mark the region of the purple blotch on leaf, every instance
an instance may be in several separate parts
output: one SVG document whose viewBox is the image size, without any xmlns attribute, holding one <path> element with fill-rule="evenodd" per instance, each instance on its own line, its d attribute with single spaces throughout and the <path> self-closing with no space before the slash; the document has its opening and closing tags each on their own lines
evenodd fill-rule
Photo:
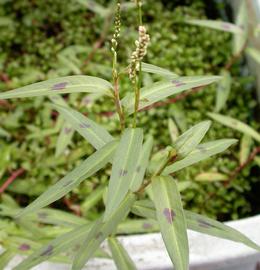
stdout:
<svg viewBox="0 0 260 270">
<path fill-rule="evenodd" d="M 152 224 L 148 223 L 143 223 L 143 228 L 146 229 L 151 229 L 153 227 Z"/>
<path fill-rule="evenodd" d="M 31 246 L 25 243 L 23 245 L 22 243 L 19 247 L 19 250 L 23 251 L 27 251 L 30 250 L 31 247 L 29 247 Z"/>
<path fill-rule="evenodd" d="M 47 218 L 48 214 L 44 212 L 40 212 L 36 215 L 38 215 L 38 218 L 43 219 Z"/>
<path fill-rule="evenodd" d="M 80 128 L 90 128 L 91 126 L 91 125 L 86 123 L 82 123 L 78 126 L 80 126 Z"/>
<path fill-rule="evenodd" d="M 65 127 L 64 129 L 64 133 L 67 134 L 69 134 L 72 130 L 72 128 Z"/>
<path fill-rule="evenodd" d="M 65 89 L 68 83 L 66 82 L 60 82 L 62 83 L 58 83 L 52 86 L 52 90 L 61 90 Z"/>
<path fill-rule="evenodd" d="M 126 171 L 128 170 L 125 170 L 121 169 L 119 173 L 119 176 L 126 176 L 128 172 Z"/>
<path fill-rule="evenodd" d="M 142 172 L 141 171 L 141 166 L 137 166 L 136 171 L 138 173 Z"/>
<path fill-rule="evenodd" d="M 173 80 L 172 83 L 173 83 L 175 87 L 179 87 L 185 85 L 185 83 L 178 80 Z"/>
<path fill-rule="evenodd" d="M 103 233 L 102 232 L 98 232 L 95 237 L 95 239 L 98 239 L 102 237 L 103 235 Z"/>
<path fill-rule="evenodd" d="M 198 147 L 197 145 L 197 149 L 201 151 L 203 153 L 207 152 L 207 149 L 203 146 L 199 145 Z"/>
<path fill-rule="evenodd" d="M 169 208 L 165 208 L 163 211 L 163 213 L 165 217 L 166 218 L 168 223 L 171 224 L 172 224 L 176 215 L 176 214 L 173 210 Z"/>
<path fill-rule="evenodd" d="M 231 28 L 229 24 L 225 23 L 222 23 L 221 26 L 223 29 L 229 30 Z"/>
<path fill-rule="evenodd" d="M 51 245 L 47 246 L 47 248 L 39 255 L 42 256 L 48 256 L 52 255 L 53 249 L 53 247 L 54 246 Z"/>
</svg>

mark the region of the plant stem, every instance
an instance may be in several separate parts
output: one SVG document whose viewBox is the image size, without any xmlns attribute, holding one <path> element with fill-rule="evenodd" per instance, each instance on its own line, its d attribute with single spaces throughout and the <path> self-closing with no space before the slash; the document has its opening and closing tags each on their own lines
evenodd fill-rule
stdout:
<svg viewBox="0 0 260 270">
<path fill-rule="evenodd" d="M 134 129 L 137 125 L 137 116 L 139 107 L 140 99 L 140 92 L 142 81 L 142 64 L 140 60 L 139 65 L 139 67 L 138 82 L 135 82 L 135 107 L 133 123 L 133 124 Z M 139 26 L 142 26 L 142 5 L 141 1 L 139 1 L 137 2 L 138 8 Z"/>
<path fill-rule="evenodd" d="M 26 171 L 22 168 L 21 168 L 17 170 L 12 173 L 11 175 L 4 183 L 0 188 L 0 194 L 3 193 L 14 180 L 25 172 Z"/>
</svg>

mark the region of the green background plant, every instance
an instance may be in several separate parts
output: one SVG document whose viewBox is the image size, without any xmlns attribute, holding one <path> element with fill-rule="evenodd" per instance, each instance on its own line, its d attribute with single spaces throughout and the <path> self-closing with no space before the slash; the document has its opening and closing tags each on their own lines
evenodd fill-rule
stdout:
<svg viewBox="0 0 260 270">
<path fill-rule="evenodd" d="M 11 19 L 10 26 L 1 29 L 1 50 L 0 62 L 2 69 L 0 86 L 2 90 L 10 89 L 35 81 L 59 75 L 76 73 L 74 69 L 60 61 L 58 57 L 65 49 L 69 50 L 74 45 L 80 45 L 76 65 L 82 73 L 110 78 L 109 32 L 105 40 L 104 46 L 96 51 L 92 60 L 85 64 L 94 44 L 100 37 L 104 21 L 100 16 L 89 11 L 75 1 L 74 5 L 58 1 L 16 1 L 10 4 L 8 1 L 0 6 L 0 14 Z M 78 158 L 84 158 L 94 150 L 75 133 L 73 142 L 61 157 L 54 157 L 56 143 L 59 131 L 55 122 L 56 116 L 49 106 L 46 106 L 43 98 L 34 99 L 10 101 L 10 106 L 1 108 L 1 127 L 12 135 L 0 138 L 0 146 L 4 154 L 1 157 L 1 184 L 5 181 L 12 171 L 21 167 L 27 171 L 9 187 L 8 191 L 23 205 L 28 203 L 80 162 Z M 219 74 L 231 55 L 231 34 L 183 24 L 183 16 L 202 18 L 206 17 L 204 1 L 187 1 L 188 5 L 179 6 L 176 1 L 174 11 L 171 6 L 166 10 L 161 2 L 153 3 L 149 0 L 144 7 L 144 21 L 149 23 L 149 32 L 153 33 L 146 62 L 167 68 L 181 75 Z M 204 183 L 193 181 L 200 172 L 214 171 L 228 173 L 236 168 L 239 162 L 239 146 L 218 157 L 214 158 L 179 173 L 178 178 L 182 181 L 190 181 L 189 188 L 182 194 L 186 207 L 222 220 L 239 218 L 252 214 L 251 206 L 247 198 L 256 179 L 254 162 L 243 170 L 241 174 L 226 187 L 222 182 Z M 181 131 L 206 118 L 206 112 L 211 111 L 215 103 L 215 86 L 211 86 L 175 104 L 153 109 L 140 115 L 140 120 L 148 132 L 155 137 L 157 145 L 168 145 L 171 141 L 168 131 L 168 118 L 173 118 Z M 249 76 L 240 77 L 241 72 L 247 74 L 246 68 L 238 63 L 232 68 L 233 84 L 230 98 L 223 112 L 250 124 L 254 128 L 260 128 L 254 118 L 255 103 L 254 98 L 253 79 Z M 110 113 L 110 103 L 101 99 L 94 104 L 85 104 L 83 94 L 77 94 L 68 96 L 68 103 L 75 106 L 90 117 L 103 124 L 114 134 L 118 133 L 117 125 Z M 94 201 L 92 210 L 84 211 L 84 201 L 87 196 L 107 183 L 108 177 L 100 173 L 73 191 L 68 197 L 72 204 L 81 206 L 84 215 L 91 219 L 97 217 L 103 205 Z M 133 26 L 136 22 L 133 9 L 123 13 L 122 44 L 132 44 L 137 37 Z M 215 123 L 207 135 L 208 139 L 227 137 L 242 138 L 241 134 Z M 128 46 L 120 46 L 119 62 L 122 68 L 127 64 L 126 60 L 130 53 Z M 54 205 L 63 209 L 68 208 L 63 200 Z M 123 90 L 129 88 L 131 83 L 126 79 L 122 85 Z M 152 80 L 151 75 L 144 76 L 144 82 Z M 6 73 L 11 81 L 3 80 Z M 209 15 L 217 16 L 217 12 Z"/>
</svg>

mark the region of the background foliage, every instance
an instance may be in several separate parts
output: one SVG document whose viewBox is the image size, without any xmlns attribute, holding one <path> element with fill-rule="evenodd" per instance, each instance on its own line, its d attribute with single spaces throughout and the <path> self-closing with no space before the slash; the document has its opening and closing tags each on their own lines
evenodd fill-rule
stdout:
<svg viewBox="0 0 260 270">
<path fill-rule="evenodd" d="M 0 17 L 8 18 L 7 24 L 1 26 L 0 44 L 1 90 L 10 89 L 43 79 L 62 75 L 82 73 L 110 78 L 111 55 L 109 50 L 110 30 L 104 34 L 103 30 L 110 27 L 111 22 L 109 18 L 105 22 L 102 17 L 88 10 L 78 2 L 56 0 L 52 1 L 8 1 L 2 1 L 0 8 Z M 63 154 L 55 157 L 55 149 L 61 124 L 56 121 L 57 115 L 46 103 L 44 97 L 35 99 L 17 100 L 1 104 L 0 122 L 5 132 L 0 133 L 0 185 L 15 171 L 21 167 L 26 171 L 10 185 L 7 191 L 17 200 L 20 205 L 24 205 L 31 201 L 78 163 L 93 151 L 92 147 L 75 134 L 70 145 Z M 151 41 L 146 62 L 167 68 L 180 75 L 219 74 L 231 56 L 231 34 L 184 24 L 182 19 L 186 16 L 193 18 L 215 18 L 230 15 L 223 6 L 208 11 L 203 0 L 182 1 L 180 6 L 177 0 L 171 5 L 158 1 L 147 0 L 144 6 L 144 20 L 149 26 Z M 255 210 L 252 190 L 257 180 L 257 172 L 253 162 L 229 183 L 218 182 L 202 183 L 194 180 L 199 173 L 211 171 L 229 174 L 239 165 L 239 145 L 225 153 L 183 171 L 178 176 L 179 180 L 183 181 L 185 189 L 183 196 L 185 207 L 224 220 L 242 217 L 252 214 Z M 147 131 L 155 137 L 159 146 L 169 144 L 171 140 L 168 130 L 168 118 L 173 119 L 181 132 L 185 131 L 190 126 L 207 118 L 206 113 L 214 109 L 216 86 L 212 85 L 176 103 L 150 110 L 141 114 L 140 118 Z M 234 78 L 230 97 L 226 106 L 222 112 L 241 120 L 258 129 L 259 125 L 255 120 L 256 104 L 254 96 L 253 79 L 249 74 L 243 60 L 232 67 L 231 73 Z M 54 205 L 58 208 L 78 212 L 91 219 L 97 218 L 102 207 L 102 191 L 108 177 L 101 172 L 90 181 L 83 183 L 68 196 Z M 113 134 L 118 132 L 113 113 L 109 111 L 110 103 L 103 100 L 94 103 L 81 94 L 67 96 L 68 102 L 90 117 L 103 124 Z M 123 14 L 122 44 L 132 44 L 136 37 L 133 20 L 135 19 L 134 11 L 130 9 Z M 216 139 L 226 137 L 241 139 L 241 134 L 215 123 L 208 133 L 207 139 Z M 127 63 L 131 49 L 127 46 L 120 46 L 120 60 L 123 68 Z M 93 48 L 98 40 L 103 45 L 93 53 Z M 131 85 L 127 79 L 122 86 L 125 90 Z M 149 83 L 152 79 L 148 74 L 143 81 Z M 108 6 L 107 1 L 97 1 Z M 94 193 L 92 201 L 87 197 Z"/>
</svg>

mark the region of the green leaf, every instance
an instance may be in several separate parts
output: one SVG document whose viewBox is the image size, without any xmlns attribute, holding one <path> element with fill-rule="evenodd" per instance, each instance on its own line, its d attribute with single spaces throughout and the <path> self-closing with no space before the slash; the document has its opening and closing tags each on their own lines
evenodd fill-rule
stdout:
<svg viewBox="0 0 260 270">
<path fill-rule="evenodd" d="M 228 127 L 232 128 L 245 134 L 252 137 L 254 139 L 259 142 L 260 142 L 260 134 L 252 128 L 246 124 L 234 118 L 233 118 L 219 114 L 212 113 L 208 113 L 208 116 L 212 118 L 214 120 Z"/>
<path fill-rule="evenodd" d="M 106 129 L 99 125 L 82 114 L 73 109 L 57 105 L 53 105 L 53 106 L 64 118 L 68 123 L 86 139 L 94 148 L 99 149 L 109 142 L 113 141 L 114 139 L 107 131 Z"/>
<path fill-rule="evenodd" d="M 137 269 L 134 263 L 130 257 L 127 252 L 122 245 L 117 239 L 113 237 L 109 237 L 108 239 L 108 243 L 110 250 L 112 254 L 113 259 L 118 269 L 132 270 Z"/>
<path fill-rule="evenodd" d="M 116 151 L 113 161 L 112 166 L 112 170 L 110 179 L 108 187 L 108 194 L 106 208 L 104 217 L 104 221 L 106 221 L 116 209 L 120 204 L 130 189 L 134 184 L 135 176 L 134 172 L 138 169 L 137 167 L 138 159 L 141 153 L 143 137 L 143 133 L 142 129 L 133 129 L 127 128 L 124 132 L 121 139 Z"/>
<path fill-rule="evenodd" d="M 253 60 L 259 64 L 260 64 L 260 54 L 259 50 L 256 50 L 258 49 L 248 47 L 246 50 L 246 53 L 250 55 L 249 56 L 253 58 Z"/>
<path fill-rule="evenodd" d="M 130 189 L 131 191 L 136 192 L 140 187 L 143 181 L 144 176 L 149 162 L 149 160 L 153 145 L 153 138 L 150 136 L 144 144 L 143 146 L 137 162 L 137 166 L 136 169 L 133 174 L 132 179 L 133 179 L 131 184 Z"/>
<path fill-rule="evenodd" d="M 206 27 L 211 28 L 216 30 L 220 30 L 236 34 L 243 34 L 243 30 L 238 26 L 234 24 L 228 22 L 211 20 L 205 20 L 194 19 L 190 20 L 186 20 L 186 22 L 189 24 Z"/>
<path fill-rule="evenodd" d="M 237 230 L 222 223 L 201 215 L 195 213 L 190 211 L 184 210 L 185 218 L 187 222 L 187 228 L 191 230 L 217 237 L 229 240 L 236 242 L 245 244 L 245 245 L 250 247 L 259 251 L 260 247 L 259 246 Z M 155 207 L 153 202 L 149 200 L 142 200 L 140 201 L 136 201 L 132 207 L 131 211 L 135 214 L 147 218 L 156 219 L 156 212 Z"/>
<path fill-rule="evenodd" d="M 109 14 L 109 10 L 105 8 L 101 5 L 96 2 L 97 1 L 87 0 L 77 0 L 77 2 L 81 4 L 86 8 L 93 12 L 94 13 L 95 13 L 101 16 L 101 17 L 105 17 Z"/>
<path fill-rule="evenodd" d="M 216 102 L 215 111 L 218 112 L 222 110 L 225 106 L 229 96 L 231 88 L 232 80 L 232 78 L 229 72 L 228 71 L 224 71 L 220 74 L 224 77 L 222 79 L 218 84 L 218 86 L 216 92 Z"/>
<path fill-rule="evenodd" d="M 11 137 L 10 133 L 5 130 L 4 129 L 0 127 L 0 137 L 4 137 L 9 138 Z"/>
<path fill-rule="evenodd" d="M 242 243 L 250 247 L 259 251 L 260 251 L 260 247 L 244 235 L 238 231 L 222 223 L 209 218 L 189 211 L 185 211 L 185 215 L 187 220 L 188 228 L 195 231 L 206 234 L 226 239 L 237 242 Z"/>
<path fill-rule="evenodd" d="M 179 131 L 177 126 L 174 121 L 170 118 L 168 120 L 168 127 L 172 142 L 175 143 L 179 135 Z"/>
<path fill-rule="evenodd" d="M 219 140 L 213 141 L 198 145 L 196 149 L 194 150 L 187 156 L 184 159 L 177 161 L 173 164 L 167 167 L 166 168 L 163 172 L 164 175 L 167 175 L 173 173 L 182 169 L 188 166 L 190 166 L 198 162 L 224 151 L 233 144 L 237 142 L 237 140 L 233 139 L 223 139 Z"/>
<path fill-rule="evenodd" d="M 37 210 L 48 205 L 64 196 L 74 188 L 78 186 L 81 182 L 95 173 L 106 165 L 111 159 L 114 154 L 115 150 L 117 146 L 118 142 L 114 141 L 109 143 L 86 159 L 83 163 L 76 168 L 65 176 L 58 182 L 52 186 L 28 206 L 19 214 L 19 217 L 23 216 L 29 213 Z"/>
<path fill-rule="evenodd" d="M 82 237 L 84 237 L 90 230 L 91 226 L 92 225 L 88 224 L 87 225 L 83 225 L 77 227 L 71 231 L 58 237 L 34 252 L 34 253 L 27 258 L 17 266 L 13 269 L 16 270 L 28 270 L 44 261 L 48 260 L 54 256 L 63 252 L 67 252 L 69 250 L 73 250 L 73 248 L 77 247 L 77 250 L 83 241 Z"/>
<path fill-rule="evenodd" d="M 196 176 L 195 179 L 197 181 L 213 182 L 216 181 L 226 181 L 228 180 L 228 176 L 224 174 L 216 172 L 204 172 L 206 173 L 201 173 Z"/>
<path fill-rule="evenodd" d="M 174 80 L 169 81 L 169 80 L 157 82 L 149 86 L 146 86 L 141 89 L 140 101 L 139 110 L 140 110 L 156 102 L 166 98 L 172 95 L 180 93 L 186 90 L 198 87 L 207 85 L 219 80 L 222 77 L 216 76 L 197 76 L 193 77 L 181 77 Z M 132 93 L 126 96 L 122 101 L 122 104 L 130 115 L 134 112 L 134 94 Z"/>
<path fill-rule="evenodd" d="M 14 252 L 7 250 L 9 251 L 3 251 L 5 252 L 1 253 L 0 258 L 0 269 L 4 269 L 2 270 L 6 269 L 6 268 L 8 264 L 16 254 Z"/>
<path fill-rule="evenodd" d="M 248 158 L 251 152 L 251 148 L 253 143 L 252 137 L 251 137 L 247 135 L 243 135 L 242 140 L 241 138 L 240 148 L 239 157 L 240 165 L 244 164 Z"/>
<path fill-rule="evenodd" d="M 181 135 L 176 141 L 173 146 L 173 148 L 177 150 L 177 152 L 178 156 L 182 157 L 187 156 L 190 152 L 194 150 L 204 137 L 208 130 L 209 130 L 211 123 L 211 121 L 204 121 L 192 127 Z"/>
<path fill-rule="evenodd" d="M 0 94 L 0 99 L 20 98 L 42 96 L 48 96 L 60 94 L 72 93 L 83 92 L 96 93 L 100 93 L 100 92 L 109 94 L 109 90 L 112 87 L 110 83 L 102 79 L 95 77 L 79 75 L 72 76 L 62 77 L 36 83 L 9 91 Z"/>
<path fill-rule="evenodd" d="M 81 211 L 84 217 L 87 214 L 89 210 L 93 207 L 101 200 L 102 200 L 103 195 L 105 191 L 105 187 L 101 186 L 100 186 L 95 189 L 95 190 L 90 193 L 82 203 L 80 207 Z"/>
<path fill-rule="evenodd" d="M 187 270 L 189 267 L 189 250 L 187 234 L 187 227 L 182 206 L 181 198 L 177 186 L 176 181 L 172 177 L 168 176 L 159 176 L 152 179 L 152 187 L 154 195 L 154 200 L 156 211 L 157 220 L 159 224 L 162 236 L 169 255 L 176 270 Z"/>
<path fill-rule="evenodd" d="M 178 75 L 168 70 L 151 64 L 145 63 L 142 62 L 142 71 L 149 73 L 155 74 L 165 77 L 171 78 L 175 78 L 179 77 Z"/>
<path fill-rule="evenodd" d="M 72 270 L 78 270 L 82 269 L 87 262 L 100 245 L 107 237 L 115 232 L 118 225 L 128 214 L 133 204 L 136 199 L 135 195 L 129 193 L 124 199 L 119 206 L 105 222 L 104 222 L 102 217 L 97 221 L 88 234 L 85 239 L 83 244 L 78 252 L 75 257 L 73 263 Z"/>
<path fill-rule="evenodd" d="M 233 42 L 233 54 L 236 55 L 240 53 L 241 53 L 246 44 L 248 36 L 248 14 L 247 10 L 246 1 L 240 1 L 240 4 L 237 16 L 235 22 L 235 24 L 243 29 L 243 34 L 239 35 L 234 35 Z"/>
<path fill-rule="evenodd" d="M 125 235 L 140 234 L 147 233 L 158 232 L 159 231 L 159 227 L 157 222 L 155 220 L 151 219 L 139 219 L 141 218 L 135 219 L 131 218 L 131 219 L 125 221 L 119 224 L 118 228 L 117 229 L 117 234 L 122 235 L 122 234 Z"/>
</svg>

